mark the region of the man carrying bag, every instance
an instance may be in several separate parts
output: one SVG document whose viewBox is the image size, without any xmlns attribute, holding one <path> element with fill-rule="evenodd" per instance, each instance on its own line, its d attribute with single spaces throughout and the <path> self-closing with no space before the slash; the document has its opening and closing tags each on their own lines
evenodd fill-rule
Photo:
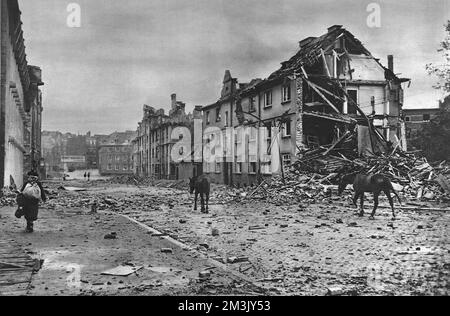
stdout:
<svg viewBox="0 0 450 316">
<path fill-rule="evenodd" d="M 44 203 L 46 200 L 46 196 L 43 188 L 41 184 L 38 179 L 38 175 L 36 171 L 31 171 L 27 174 L 28 180 L 23 186 L 17 197 L 18 208 L 16 211 L 15 215 L 18 219 L 24 216 L 27 222 L 26 232 L 31 233 L 34 231 L 34 221 L 38 220 L 38 215 L 39 203 L 41 199 Z"/>
</svg>

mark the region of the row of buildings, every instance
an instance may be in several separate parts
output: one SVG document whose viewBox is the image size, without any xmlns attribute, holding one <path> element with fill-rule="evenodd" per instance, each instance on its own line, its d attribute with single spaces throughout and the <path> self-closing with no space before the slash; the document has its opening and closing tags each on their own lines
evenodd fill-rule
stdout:
<svg viewBox="0 0 450 316">
<path fill-rule="evenodd" d="M 202 106 L 196 106 L 193 113 L 186 113 L 186 104 L 177 100 L 176 94 L 171 94 L 171 108 L 167 115 L 163 109 L 157 110 L 150 106 L 144 104 L 143 111 L 143 118 L 138 126 L 136 139 L 134 141 L 134 170 L 138 175 L 146 177 L 151 177 L 155 179 L 168 179 L 172 180 L 181 179 L 185 179 L 201 172 L 201 165 L 196 165 L 192 162 L 175 162 L 171 157 L 173 146 L 180 141 L 180 135 L 172 139 L 173 133 L 175 128 L 184 127 L 188 129 L 191 135 L 194 135 L 194 119 L 202 119 Z M 192 138 L 191 144 L 193 147 L 194 141 Z"/>
<path fill-rule="evenodd" d="M 40 67 L 28 65 L 22 27 L 21 14 L 17 0 L 0 0 L 0 182 L 2 187 L 14 185 L 20 186 L 23 182 L 24 176 L 30 170 L 42 171 L 43 162 L 41 152 L 41 127 L 43 107 L 42 102 L 42 93 L 40 87 L 45 84 L 42 81 L 42 73 Z"/>
<path fill-rule="evenodd" d="M 219 183 L 248 185 L 282 172 L 282 168 L 292 163 L 305 148 L 333 145 L 350 132 L 355 132 L 359 154 L 364 155 L 378 153 L 398 145 L 406 150 L 406 140 L 403 107 L 403 84 L 411 80 L 398 77 L 394 71 L 394 56 L 387 56 L 387 68 L 366 49 L 360 41 L 340 25 L 333 25 L 321 37 L 309 37 L 299 42 L 299 51 L 265 79 L 254 79 L 247 83 L 241 83 L 227 70 L 224 77 L 222 90 L 216 101 L 204 106 L 195 106 L 194 115 L 185 115 L 185 106 L 172 97 L 172 108 L 168 116 L 162 111 L 144 105 L 144 117 L 138 128 L 134 156 L 135 172 L 140 175 L 157 178 L 182 179 L 200 173 L 207 174 L 212 181 Z M 187 164 L 172 162 L 169 151 L 178 140 L 170 132 L 179 125 L 193 126 L 192 118 L 202 117 L 201 142 L 202 147 L 220 138 L 227 142 L 227 133 L 251 127 L 267 129 L 265 133 L 253 132 L 232 138 L 231 150 L 217 156 L 214 161 L 204 159 Z M 244 159 L 237 159 L 237 147 L 243 148 Z M 259 158 L 263 151 L 270 158 L 263 160 Z M 276 151 L 272 150 L 274 142 L 278 145 Z"/>
<path fill-rule="evenodd" d="M 450 110 L 450 96 L 447 96 L 444 100 L 440 101 L 438 106 L 433 108 L 422 108 L 408 109 L 404 109 L 404 113 L 406 125 L 406 136 L 408 141 L 412 140 L 420 136 L 420 133 L 424 127 L 437 117 L 442 110 Z"/>
<path fill-rule="evenodd" d="M 45 162 L 45 175 L 49 178 L 58 178 L 62 177 L 63 173 L 78 170 L 83 170 L 98 169 L 102 175 L 126 174 L 133 173 L 134 168 L 132 158 L 132 141 L 136 135 L 135 131 L 115 132 L 108 135 L 92 135 L 90 131 L 85 135 L 77 135 L 69 133 L 43 131 L 42 136 L 42 149 Z"/>
</svg>

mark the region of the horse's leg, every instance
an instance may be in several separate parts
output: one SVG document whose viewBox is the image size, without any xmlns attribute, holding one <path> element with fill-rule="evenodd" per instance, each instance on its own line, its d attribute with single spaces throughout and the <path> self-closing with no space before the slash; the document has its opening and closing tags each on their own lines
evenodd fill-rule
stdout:
<svg viewBox="0 0 450 316">
<path fill-rule="evenodd" d="M 209 198 L 210 194 L 208 191 L 206 194 L 206 213 L 210 212 L 209 211 Z"/>
<path fill-rule="evenodd" d="M 353 204 L 357 209 L 357 201 L 359 197 L 360 193 L 359 192 L 355 192 L 353 200 Z"/>
<path fill-rule="evenodd" d="M 199 194 L 196 190 L 195 194 L 194 207 L 194 211 L 198 210 L 197 209 L 197 204 L 198 194 Z"/>
<path fill-rule="evenodd" d="M 393 218 L 395 219 L 396 215 L 395 216 L 394 202 L 389 189 L 388 189 L 384 191 L 388 199 L 391 206 Z"/>
<path fill-rule="evenodd" d="M 360 192 L 360 199 L 361 197 L 360 206 L 361 207 L 359 216 L 362 217 L 364 216 L 364 199 L 365 195 L 363 191 L 361 194 Z"/>
<path fill-rule="evenodd" d="M 200 193 L 201 203 L 201 212 L 204 213 L 205 211 L 205 200 L 204 193 Z"/>
<path fill-rule="evenodd" d="M 376 191 L 372 194 L 374 194 L 374 208 L 370 217 L 372 219 L 374 219 L 376 209 L 378 208 L 379 201 L 379 197 L 380 191 Z"/>
</svg>

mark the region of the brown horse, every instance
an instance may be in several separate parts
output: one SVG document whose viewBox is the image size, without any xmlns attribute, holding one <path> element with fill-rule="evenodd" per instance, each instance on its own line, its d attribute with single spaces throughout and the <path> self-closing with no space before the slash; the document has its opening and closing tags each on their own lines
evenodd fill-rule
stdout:
<svg viewBox="0 0 450 316">
<path fill-rule="evenodd" d="M 208 179 L 204 176 L 202 175 L 192 178 L 190 178 L 190 193 L 192 194 L 195 192 L 194 210 L 197 210 L 197 203 L 198 195 L 200 195 L 201 201 L 201 212 L 207 214 L 209 210 L 210 183 Z"/>
<path fill-rule="evenodd" d="M 358 174 L 354 173 L 345 175 L 341 178 L 338 191 L 340 196 L 348 184 L 353 184 L 353 186 L 355 193 L 353 200 L 353 203 L 356 207 L 358 198 L 361 198 L 361 207 L 360 216 L 364 216 L 364 193 L 368 192 L 372 192 L 374 195 L 374 208 L 370 218 L 374 219 L 376 209 L 378 208 L 379 200 L 378 201 L 379 196 L 382 191 L 386 194 L 392 209 L 393 218 L 395 218 L 395 212 L 393 199 L 390 194 L 391 190 L 397 198 L 401 205 L 401 201 L 397 193 L 393 187 L 392 184 L 388 178 L 380 174 L 370 175 Z"/>
</svg>

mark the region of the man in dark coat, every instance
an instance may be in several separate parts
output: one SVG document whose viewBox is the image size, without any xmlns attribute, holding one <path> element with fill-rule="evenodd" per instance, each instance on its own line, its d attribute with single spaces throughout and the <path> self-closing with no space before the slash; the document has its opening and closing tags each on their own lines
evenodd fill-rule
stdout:
<svg viewBox="0 0 450 316">
<path fill-rule="evenodd" d="M 34 198 L 25 196 L 23 193 L 27 186 L 37 184 L 40 190 L 40 196 L 43 202 L 47 201 L 46 200 L 46 196 L 42 185 L 39 180 L 38 174 L 34 171 L 30 171 L 27 175 L 28 179 L 23 185 L 21 190 L 18 195 L 17 200 L 19 208 L 16 212 L 16 217 L 20 218 L 24 216 L 27 222 L 26 232 L 31 233 L 34 231 L 33 224 L 38 218 L 39 199 Z"/>
</svg>

